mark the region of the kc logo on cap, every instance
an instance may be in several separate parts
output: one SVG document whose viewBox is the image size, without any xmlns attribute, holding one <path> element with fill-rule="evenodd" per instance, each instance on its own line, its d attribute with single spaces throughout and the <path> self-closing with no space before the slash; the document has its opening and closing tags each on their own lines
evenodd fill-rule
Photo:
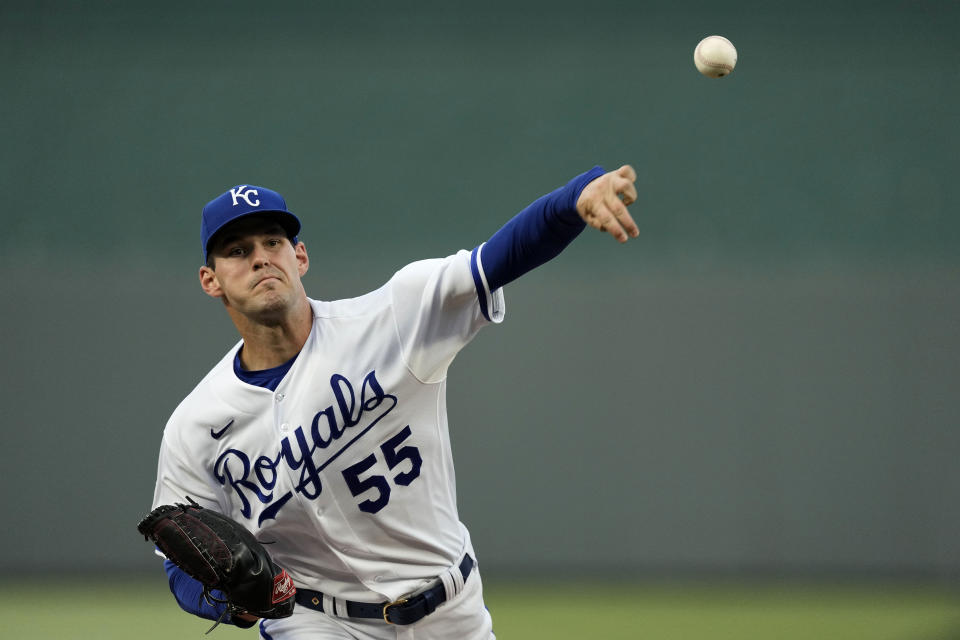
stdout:
<svg viewBox="0 0 960 640">
<path fill-rule="evenodd" d="M 260 200 L 250 201 L 250 195 L 257 196 L 259 191 L 255 189 L 251 189 L 246 185 L 242 185 L 230 190 L 229 192 L 232 198 L 233 206 L 237 206 L 238 202 L 237 198 L 242 198 L 249 206 L 256 207 L 260 205 Z M 246 192 L 242 191 L 247 188 Z"/>
</svg>

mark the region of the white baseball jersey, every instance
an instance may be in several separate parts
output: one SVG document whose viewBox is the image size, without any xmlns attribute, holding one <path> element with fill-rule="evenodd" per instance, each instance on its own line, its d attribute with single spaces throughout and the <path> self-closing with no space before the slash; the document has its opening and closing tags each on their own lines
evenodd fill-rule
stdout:
<svg viewBox="0 0 960 640">
<path fill-rule="evenodd" d="M 244 383 L 233 371 L 234 358 L 242 343 L 233 347 L 176 409 L 164 430 L 153 506 L 194 500 L 244 523 L 268 548 L 275 561 L 289 572 L 296 585 L 346 599 L 371 602 L 396 599 L 420 588 L 458 563 L 465 552 L 473 553 L 468 533 L 458 516 L 445 400 L 446 372 L 454 357 L 487 322 L 501 322 L 504 310 L 502 290 L 491 292 L 486 286 L 479 257 L 472 270 L 470 252 L 462 251 L 446 258 L 415 262 L 399 270 L 383 287 L 358 298 L 329 302 L 311 300 L 314 326 L 302 350 L 275 391 Z"/>
</svg>

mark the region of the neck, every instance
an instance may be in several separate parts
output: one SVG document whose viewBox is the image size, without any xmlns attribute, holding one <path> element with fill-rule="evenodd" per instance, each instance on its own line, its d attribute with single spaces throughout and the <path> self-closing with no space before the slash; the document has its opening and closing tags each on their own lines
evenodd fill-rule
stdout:
<svg viewBox="0 0 960 640">
<path fill-rule="evenodd" d="M 267 369 L 278 366 L 294 357 L 302 348 L 310 334 L 313 319 L 312 310 L 308 300 L 304 297 L 300 302 L 281 316 L 267 320 L 255 319 L 236 313 L 230 314 L 243 340 L 243 348 L 239 358 L 245 369 L 252 371 Z"/>
</svg>

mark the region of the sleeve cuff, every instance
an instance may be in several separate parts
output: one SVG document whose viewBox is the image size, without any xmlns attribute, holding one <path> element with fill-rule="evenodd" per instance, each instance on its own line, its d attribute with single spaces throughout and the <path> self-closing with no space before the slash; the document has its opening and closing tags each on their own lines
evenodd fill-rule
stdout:
<svg viewBox="0 0 960 640">
<path fill-rule="evenodd" d="M 502 287 L 491 292 L 482 265 L 482 250 L 486 242 L 473 249 L 470 258 L 470 265 L 480 308 L 482 314 L 487 321 L 497 324 L 503 321 L 505 308 L 504 297 Z"/>
</svg>

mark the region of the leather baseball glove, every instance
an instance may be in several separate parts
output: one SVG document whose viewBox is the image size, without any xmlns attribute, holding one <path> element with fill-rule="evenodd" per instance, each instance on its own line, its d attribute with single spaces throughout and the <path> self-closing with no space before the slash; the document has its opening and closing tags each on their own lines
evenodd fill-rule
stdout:
<svg viewBox="0 0 960 640">
<path fill-rule="evenodd" d="M 245 527 L 224 515 L 202 507 L 188 497 L 190 504 L 162 505 L 150 512 L 138 525 L 138 530 L 147 540 L 152 540 L 165 556 L 185 572 L 204 585 L 203 595 L 209 604 L 220 603 L 227 605 L 223 615 L 249 614 L 261 618 L 283 618 L 292 615 L 295 602 L 294 597 L 296 590 L 290 576 L 273 562 L 266 550 Z M 222 592 L 227 598 L 217 598 L 210 592 L 215 589 Z"/>
</svg>

